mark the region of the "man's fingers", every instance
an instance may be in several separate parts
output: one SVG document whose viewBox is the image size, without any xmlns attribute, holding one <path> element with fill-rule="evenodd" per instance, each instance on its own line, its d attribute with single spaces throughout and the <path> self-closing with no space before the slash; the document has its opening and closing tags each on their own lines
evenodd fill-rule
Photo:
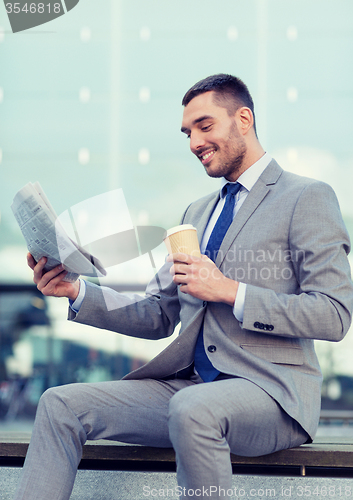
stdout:
<svg viewBox="0 0 353 500">
<path fill-rule="evenodd" d="M 33 271 L 33 280 L 36 285 L 38 290 L 45 296 L 66 297 L 73 299 L 71 300 L 76 300 L 80 287 L 79 282 L 73 283 L 62 281 L 68 273 L 65 269 L 63 264 L 59 265 L 47 272 L 43 272 L 48 259 L 44 256 L 37 262 L 29 252 L 27 255 L 27 261 L 28 265 Z"/>
<path fill-rule="evenodd" d="M 41 272 L 40 277 L 41 287 L 45 286 L 51 281 L 62 274 L 63 273 L 67 274 L 62 264 L 58 265 L 60 266 L 57 266 L 51 270 L 43 274 Z M 60 277 L 59 280 L 60 282 Z"/>
<path fill-rule="evenodd" d="M 47 272 L 43 273 L 44 268 L 47 261 L 48 260 L 44 257 L 40 259 L 33 269 L 33 280 L 39 290 L 42 291 L 45 286 L 54 278 L 62 273 L 66 273 L 62 264 L 58 266 Z"/>
<path fill-rule="evenodd" d="M 33 270 L 33 279 L 34 283 L 38 284 L 41 279 L 43 275 L 43 270 L 47 261 L 48 260 L 44 257 L 39 260 L 39 261 L 35 263 L 34 267 L 31 267 L 31 264 L 30 266 Z M 35 261 L 32 256 L 33 261 L 35 262 Z M 32 263 L 31 260 L 30 263 Z"/>
<path fill-rule="evenodd" d="M 36 273 L 38 273 L 42 272 L 46 264 L 47 260 L 47 258 L 46 257 L 42 257 L 37 263 L 33 258 L 33 260 L 35 263 L 35 265 L 33 269 Z"/>
<path fill-rule="evenodd" d="M 49 296 L 55 296 L 56 294 L 57 286 L 61 283 L 63 279 L 66 276 L 67 272 L 68 271 L 62 271 L 53 278 L 48 280 L 47 277 L 48 272 L 43 276 L 42 280 L 38 283 L 37 287 L 44 295 Z"/>
<path fill-rule="evenodd" d="M 33 257 L 30 253 L 27 253 L 27 263 L 29 267 L 33 270 L 37 263 Z"/>
<path fill-rule="evenodd" d="M 169 254 L 167 258 L 167 262 L 178 262 L 186 264 L 190 264 L 192 262 L 193 258 L 193 257 L 187 254 L 183 253 L 176 253 L 172 254 Z"/>
<path fill-rule="evenodd" d="M 167 258 L 167 262 L 173 262 L 169 272 L 174 276 L 177 274 L 187 274 L 189 271 L 189 266 L 195 263 L 199 263 L 204 258 L 195 257 L 187 254 L 181 253 L 170 254 Z"/>
<path fill-rule="evenodd" d="M 178 275 L 186 275 L 189 269 L 188 270 L 188 265 L 183 263 L 177 262 L 178 263 L 174 263 L 172 267 L 170 268 L 170 272 L 173 276 Z"/>
</svg>

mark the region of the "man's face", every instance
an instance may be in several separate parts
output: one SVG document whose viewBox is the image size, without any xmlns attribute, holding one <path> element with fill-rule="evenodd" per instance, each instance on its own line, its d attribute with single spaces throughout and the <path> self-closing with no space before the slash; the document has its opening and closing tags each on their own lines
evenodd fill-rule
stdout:
<svg viewBox="0 0 353 500">
<path fill-rule="evenodd" d="M 224 177 L 230 181 L 235 181 L 243 171 L 243 161 L 247 150 L 245 142 L 238 130 L 235 116 L 229 116 L 226 108 L 214 104 L 213 99 L 213 92 L 211 91 L 199 95 L 190 101 L 184 110 L 181 130 L 190 138 L 190 149 L 200 160 L 209 176 L 214 177 Z"/>
</svg>

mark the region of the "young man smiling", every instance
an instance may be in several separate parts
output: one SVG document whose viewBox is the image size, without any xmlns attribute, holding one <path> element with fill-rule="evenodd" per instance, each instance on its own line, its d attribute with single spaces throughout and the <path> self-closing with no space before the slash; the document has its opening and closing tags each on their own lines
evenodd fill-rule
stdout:
<svg viewBox="0 0 353 500">
<path fill-rule="evenodd" d="M 184 99 L 186 107 L 184 112 L 182 130 L 190 138 L 190 149 L 202 162 L 208 175 L 212 177 L 223 177 L 234 183 L 243 172 L 264 155 L 264 151 L 257 139 L 254 126 L 254 115 L 250 108 L 241 105 L 234 113 L 233 108 L 225 107 L 229 103 L 225 102 L 223 108 L 215 102 L 215 94 L 212 90 L 198 95 L 191 100 Z M 246 143 L 251 140 L 251 144 Z"/>
<path fill-rule="evenodd" d="M 119 381 L 90 384 L 75 384 L 50 389 L 41 397 L 21 483 L 15 499 L 38 500 L 63 500 L 69 498 L 85 440 L 102 438 L 161 447 L 175 447 L 178 483 L 185 498 L 191 497 L 188 492 L 205 491 L 210 498 L 224 498 L 233 485 L 230 453 L 255 457 L 313 440 L 319 421 L 321 374 L 314 348 L 313 339 L 337 341 L 344 337 L 350 326 L 353 303 L 353 291 L 348 260 L 349 240 L 334 192 L 326 184 L 285 172 L 261 147 L 256 134 L 252 99 L 245 85 L 236 77 L 221 74 L 206 78 L 190 89 L 184 97 L 183 131 L 189 137 L 191 150 L 200 160 L 209 176 L 221 178 L 220 190 L 191 204 L 182 216 L 182 223 L 192 223 L 198 230 L 203 257 L 197 258 L 181 254 L 170 255 L 158 278 L 147 287 L 145 300 L 106 290 L 104 296 L 100 288 L 90 283 L 69 284 L 62 281 L 65 272 L 59 267 L 43 275 L 44 259 L 36 263 L 30 255 L 28 261 L 39 289 L 46 295 L 65 296 L 73 301 L 69 310 L 70 320 L 138 337 L 157 339 L 171 335 L 179 320 L 181 324 L 179 337 L 153 360 Z M 243 255 L 262 255 L 263 259 L 238 259 L 239 249 Z M 108 296 L 111 310 L 105 306 Z"/>
</svg>

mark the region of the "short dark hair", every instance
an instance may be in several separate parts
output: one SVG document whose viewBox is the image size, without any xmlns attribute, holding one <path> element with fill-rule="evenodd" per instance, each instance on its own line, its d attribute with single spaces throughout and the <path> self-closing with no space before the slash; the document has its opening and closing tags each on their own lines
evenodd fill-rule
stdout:
<svg viewBox="0 0 353 500">
<path fill-rule="evenodd" d="M 186 93 L 183 98 L 182 103 L 183 106 L 187 106 L 192 99 L 201 94 L 211 91 L 215 91 L 214 101 L 218 106 L 225 107 L 230 116 L 234 114 L 239 107 L 245 106 L 249 108 L 252 112 L 254 120 L 254 129 L 256 134 L 254 103 L 250 93 L 247 87 L 243 81 L 236 77 L 228 74 L 216 74 L 201 80 L 191 87 Z"/>
</svg>

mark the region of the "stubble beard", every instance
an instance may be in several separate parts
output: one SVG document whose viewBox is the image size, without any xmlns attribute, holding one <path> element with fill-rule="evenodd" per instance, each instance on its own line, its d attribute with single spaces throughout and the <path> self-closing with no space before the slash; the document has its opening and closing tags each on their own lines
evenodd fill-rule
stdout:
<svg viewBox="0 0 353 500">
<path fill-rule="evenodd" d="M 205 166 L 205 170 L 210 177 L 216 178 L 223 177 L 227 179 L 232 178 L 238 178 L 242 171 L 243 162 L 247 152 L 247 148 L 245 142 L 237 130 L 235 122 L 231 127 L 227 145 L 224 149 L 224 159 L 220 161 L 222 162 L 215 171 L 207 170 L 207 166 Z M 215 145 L 216 152 L 220 149 Z M 228 145 L 231 144 L 231 147 Z"/>
</svg>

